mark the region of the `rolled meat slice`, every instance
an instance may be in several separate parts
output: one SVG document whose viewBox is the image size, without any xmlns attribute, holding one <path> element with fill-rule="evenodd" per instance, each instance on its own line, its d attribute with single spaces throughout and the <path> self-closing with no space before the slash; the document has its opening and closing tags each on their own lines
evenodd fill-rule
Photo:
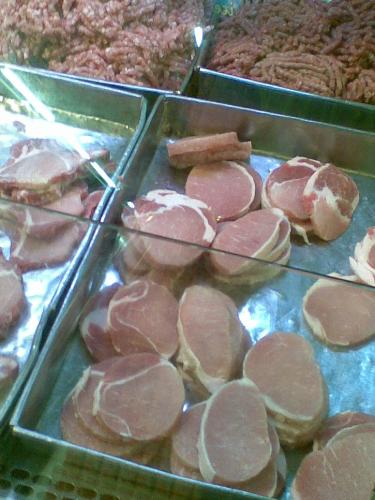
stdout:
<svg viewBox="0 0 375 500">
<path fill-rule="evenodd" d="M 251 142 L 240 142 L 236 132 L 228 132 L 219 134 L 200 136 L 188 137 L 171 142 L 167 144 L 168 155 L 171 165 L 177 168 L 186 168 L 194 165 L 225 160 L 245 160 L 251 155 Z"/>
<path fill-rule="evenodd" d="M 333 240 L 340 236 L 348 227 L 355 209 L 359 201 L 359 194 L 357 186 L 351 178 L 340 169 L 331 164 L 325 164 L 314 173 L 308 180 L 303 192 L 303 200 L 305 211 L 310 217 L 314 232 L 318 236 L 322 239 L 328 241 Z"/>
<path fill-rule="evenodd" d="M 0 308 L 0 339 L 6 337 L 9 331 L 10 326 L 17 322 L 26 305 L 26 301 L 23 283 L 22 276 L 17 266 L 5 259 L 1 250 L 0 251 L 0 295 L 2 298 Z"/>
<path fill-rule="evenodd" d="M 236 306 L 230 297 L 215 289 L 207 286 L 195 285 L 186 289 L 180 301 L 178 319 L 178 330 L 180 342 L 180 349 L 178 355 L 177 362 L 181 367 L 183 374 L 199 384 L 203 385 L 205 389 L 212 393 L 236 375 L 241 365 L 245 345 L 242 325 L 239 319 Z"/>
<path fill-rule="evenodd" d="M 255 198 L 256 192 L 256 187 L 254 179 L 250 170 L 244 166 L 234 161 L 224 161 L 216 163 L 197 165 L 191 171 L 187 179 L 185 187 L 186 194 L 192 198 L 198 199 L 204 202 L 211 210 L 217 221 L 234 220 L 247 213 Z"/>
<path fill-rule="evenodd" d="M 271 458 L 272 448 L 268 432 L 267 416 L 265 408 L 260 392 L 253 383 L 245 379 L 241 379 L 227 383 L 216 391 L 208 401 L 203 416 L 198 443 L 199 463 L 201 473 L 205 480 L 211 482 L 219 481 L 228 484 L 237 484 L 252 479 L 265 469 Z"/>
<path fill-rule="evenodd" d="M 350 347 L 363 343 L 375 335 L 375 293 L 360 286 L 338 281 L 339 280 L 319 279 L 311 286 L 303 298 L 303 311 L 305 319 L 313 334 L 320 340 L 331 346 Z M 357 277 L 352 277 L 353 281 Z"/>
<path fill-rule="evenodd" d="M 203 202 L 170 190 L 155 190 L 136 200 L 135 205 L 135 211 L 136 223 L 139 230 L 178 241 L 174 242 L 155 238 L 140 237 L 146 259 L 151 265 L 163 267 L 182 267 L 193 263 L 203 253 L 202 249 L 179 243 L 181 241 L 200 245 L 206 247 L 210 246 L 216 234 L 216 221 L 208 206 Z"/>
<path fill-rule="evenodd" d="M 176 352 L 178 345 L 177 320 L 178 314 L 178 303 L 172 294 L 166 287 L 145 279 L 140 279 L 118 289 L 109 302 L 107 318 L 109 333 L 116 351 L 123 355 L 141 352 L 155 352 L 166 358 L 170 358 Z"/>
<path fill-rule="evenodd" d="M 166 360 L 155 354 L 141 353 L 124 357 L 105 372 L 104 378 L 99 384 L 94 401 L 94 413 L 109 430 L 123 438 L 141 442 L 159 440 L 170 434 L 181 416 L 185 395 L 182 380 L 174 366 Z"/>
<path fill-rule="evenodd" d="M 362 241 L 356 244 L 354 253 L 354 257 L 349 257 L 350 264 L 353 271 L 361 281 L 371 286 L 375 286 L 375 227 L 370 227 Z"/>
</svg>

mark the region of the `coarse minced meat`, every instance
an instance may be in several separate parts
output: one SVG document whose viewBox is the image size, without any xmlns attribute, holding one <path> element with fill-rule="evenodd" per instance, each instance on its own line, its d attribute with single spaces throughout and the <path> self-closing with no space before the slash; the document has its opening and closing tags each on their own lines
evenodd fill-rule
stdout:
<svg viewBox="0 0 375 500">
<path fill-rule="evenodd" d="M 0 7 L 0 54 L 4 60 L 35 66 L 45 66 L 52 70 L 124 83 L 137 84 L 161 88 L 177 89 L 187 71 L 193 55 L 192 29 L 203 22 L 203 2 L 198 0 L 100 0 L 2 0 Z"/>
</svg>

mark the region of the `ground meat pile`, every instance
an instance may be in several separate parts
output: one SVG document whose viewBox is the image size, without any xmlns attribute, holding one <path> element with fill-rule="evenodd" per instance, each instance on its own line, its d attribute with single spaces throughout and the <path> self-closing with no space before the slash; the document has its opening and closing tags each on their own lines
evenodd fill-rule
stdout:
<svg viewBox="0 0 375 500">
<path fill-rule="evenodd" d="M 200 25 L 203 19 L 202 1 L 197 0 L 0 0 L 0 54 L 4 60 L 36 66 L 44 66 L 56 71 L 125 83 L 171 89 L 178 88 L 191 63 L 193 55 L 193 40 L 192 31 L 195 26 Z"/>
<path fill-rule="evenodd" d="M 375 104 L 375 0 L 334 0 L 328 3 L 321 0 L 254 0 L 245 4 L 236 15 L 221 22 L 218 26 L 210 53 L 208 67 L 217 71 L 290 88 L 335 97 L 339 97 L 362 102 Z"/>
</svg>

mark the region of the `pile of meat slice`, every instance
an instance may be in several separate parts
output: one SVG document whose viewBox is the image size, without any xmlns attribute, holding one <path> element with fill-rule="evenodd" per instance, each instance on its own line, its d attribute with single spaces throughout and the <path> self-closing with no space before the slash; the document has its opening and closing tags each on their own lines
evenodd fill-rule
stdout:
<svg viewBox="0 0 375 500">
<path fill-rule="evenodd" d="M 291 494 L 293 500 L 350 500 L 354 499 L 365 500 L 372 498 L 375 478 L 375 416 L 371 415 L 351 412 L 346 412 L 329 418 L 317 437 L 313 451 L 304 458 L 298 470 L 292 485 Z"/>
<path fill-rule="evenodd" d="M 264 184 L 262 195 L 262 206 L 281 208 L 288 217 L 295 232 L 303 237 L 308 244 L 308 233 L 312 233 L 326 241 L 334 240 L 346 231 L 351 221 L 353 213 L 359 203 L 359 195 L 357 187 L 353 180 L 341 170 L 330 163 L 324 164 L 318 161 L 302 157 L 295 157 L 274 170 L 269 174 Z"/>
</svg>

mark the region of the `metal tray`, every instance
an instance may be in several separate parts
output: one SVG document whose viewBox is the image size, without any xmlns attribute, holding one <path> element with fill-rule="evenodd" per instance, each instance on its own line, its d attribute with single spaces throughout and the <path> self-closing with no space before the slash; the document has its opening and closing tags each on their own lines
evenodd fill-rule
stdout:
<svg viewBox="0 0 375 500">
<path fill-rule="evenodd" d="M 6 161 L 10 146 L 18 140 L 34 137 L 57 138 L 67 143 L 74 149 L 78 149 L 80 153 L 88 148 L 105 148 L 111 153 L 111 159 L 116 165 L 113 175 L 106 172 L 97 162 L 90 162 L 87 180 L 90 190 L 105 188 L 105 193 L 92 219 L 98 220 L 110 197 L 111 192 L 116 186 L 116 179 L 121 174 L 144 125 L 147 107 L 146 99 L 141 96 L 104 88 L 92 84 L 64 79 L 52 74 L 0 63 L 0 110 L 2 121 L 0 128 L 1 145 L 0 150 L 0 163 Z"/>
<path fill-rule="evenodd" d="M 119 229 L 108 225 L 102 225 L 97 231 L 56 319 L 41 355 L 12 417 L 11 424 L 17 442 L 21 442 L 22 449 L 38 449 L 38 455 L 43 456 L 44 470 L 53 470 L 57 464 L 72 470 L 76 467 L 77 475 L 86 474 L 86 469 L 91 478 L 96 473 L 113 485 L 113 494 L 118 494 L 118 487 L 123 481 L 133 484 L 136 492 L 139 484 L 149 489 L 148 497 L 163 498 L 165 494 L 197 499 L 238 498 L 262 498 L 252 494 L 175 476 L 165 471 L 166 456 L 162 453 L 151 466 L 143 466 L 67 443 L 61 439 L 59 420 L 63 402 L 80 377 L 83 370 L 90 362 L 77 327 L 82 304 L 101 287 L 120 280 L 113 263 L 120 243 L 124 245 L 134 232 Z M 247 285 L 221 284 L 213 280 L 203 261 L 196 267 L 189 283 L 205 283 L 219 288 L 234 299 L 238 307 L 241 320 L 249 336 L 255 341 L 273 331 L 297 331 L 311 342 L 328 386 L 330 414 L 348 409 L 375 412 L 374 394 L 368 392 L 368 381 L 375 377 L 375 365 L 371 361 L 375 353 L 375 344 L 370 342 L 360 348 L 346 351 L 335 351 L 328 348 L 314 338 L 304 322 L 301 307 L 302 298 L 306 291 L 321 275 L 294 270 L 286 267 L 263 263 L 264 269 L 280 271 L 276 277 L 255 287 Z M 306 450 L 287 453 L 290 482 Z M 12 466 L 12 459 L 4 459 L 4 466 L 9 470 Z M 22 465 L 23 469 L 29 470 L 28 465 Z M 288 499 L 287 491 L 282 498 Z M 69 478 L 74 488 L 75 481 Z M 347 286 L 364 287 L 351 284 Z"/>
</svg>

